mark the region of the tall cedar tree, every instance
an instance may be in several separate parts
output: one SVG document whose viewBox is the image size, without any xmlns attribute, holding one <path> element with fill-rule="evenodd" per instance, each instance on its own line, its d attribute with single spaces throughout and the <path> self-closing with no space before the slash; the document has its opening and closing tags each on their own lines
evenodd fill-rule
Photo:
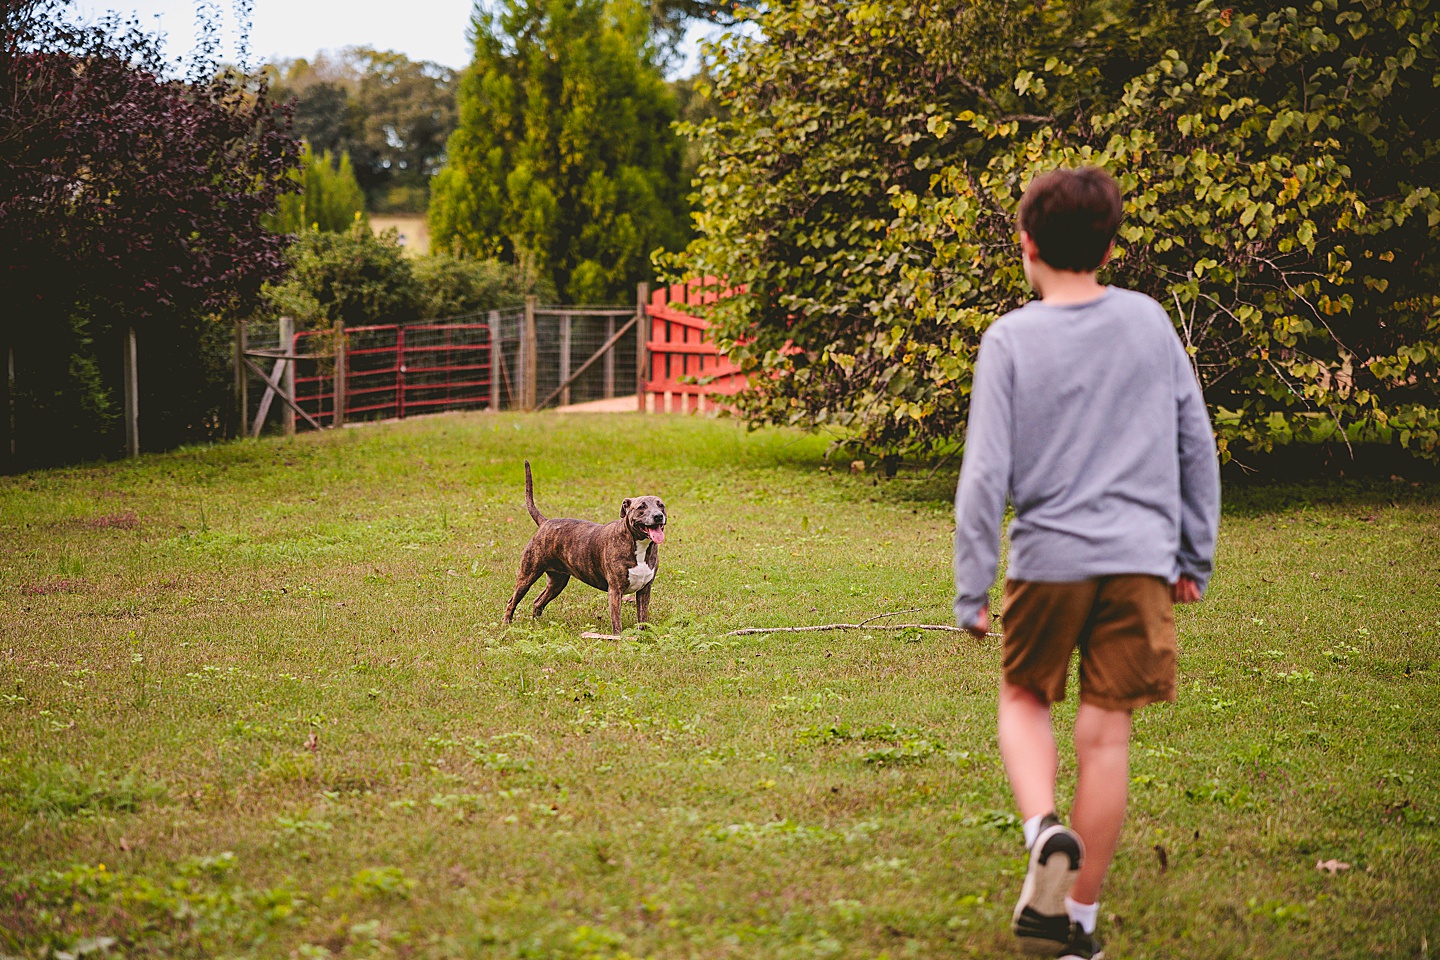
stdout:
<svg viewBox="0 0 1440 960">
<path fill-rule="evenodd" d="M 329 232 L 342 232 L 350 229 L 358 220 L 368 224 L 365 214 L 364 196 L 358 183 L 348 153 L 341 152 L 338 163 L 329 149 L 317 154 L 307 142 L 301 149 L 300 166 L 290 174 L 300 189 L 297 193 L 280 197 L 277 210 L 264 219 L 265 226 L 278 233 L 295 234 L 311 229 Z"/>
<path fill-rule="evenodd" d="M 430 211 L 432 246 L 465 255 L 513 259 L 554 283 L 562 298 L 579 303 L 624 301 L 636 282 L 649 276 L 649 256 L 657 248 L 677 250 L 686 240 L 686 212 L 681 177 L 682 147 L 671 125 L 677 115 L 673 95 L 663 80 L 649 45 L 649 13 L 633 0 L 506 0 L 494 17 L 475 17 L 475 58 L 462 77 L 457 102 L 460 122 L 448 145 L 448 165 L 433 181 Z"/>
<path fill-rule="evenodd" d="M 129 22 L 110 20 L 93 27 L 72 27 L 60 0 L 25 0 L 0 7 L 0 304 L 0 356 L 12 348 L 15 366 L 14 443 L 20 465 L 116 453 L 115 412 L 120 397 L 122 340 L 127 326 L 136 328 L 140 347 L 140 402 L 147 446 L 165 446 L 218 433 L 225 401 L 222 344 L 229 327 L 215 317 L 254 309 L 262 283 L 283 271 L 286 239 L 262 228 L 261 218 L 294 183 L 286 176 L 299 157 L 284 111 L 271 101 L 264 86 L 204 62 L 185 80 L 166 78 L 156 39 Z M 0 437 L 0 456 L 9 456 L 12 437 Z M 213 53 L 216 33 L 212 24 L 207 51 Z"/>
</svg>

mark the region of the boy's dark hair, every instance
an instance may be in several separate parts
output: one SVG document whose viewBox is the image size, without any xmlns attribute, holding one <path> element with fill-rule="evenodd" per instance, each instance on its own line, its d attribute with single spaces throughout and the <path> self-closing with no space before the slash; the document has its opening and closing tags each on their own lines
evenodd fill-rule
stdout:
<svg viewBox="0 0 1440 960">
<path fill-rule="evenodd" d="M 1022 197 L 1019 208 L 1019 226 L 1037 245 L 1040 259 L 1053 268 L 1072 271 L 1092 271 L 1100 266 L 1121 221 L 1123 209 L 1118 183 L 1104 170 L 1093 165 L 1074 169 L 1063 168 L 1050 171 L 1034 179 Z"/>
</svg>

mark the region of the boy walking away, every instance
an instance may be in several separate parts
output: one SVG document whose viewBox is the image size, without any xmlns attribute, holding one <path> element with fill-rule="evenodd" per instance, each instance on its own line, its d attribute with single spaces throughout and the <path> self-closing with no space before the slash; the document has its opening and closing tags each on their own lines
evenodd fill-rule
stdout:
<svg viewBox="0 0 1440 960">
<path fill-rule="evenodd" d="M 1012 924 L 1019 944 L 1027 952 L 1087 960 L 1104 957 L 1095 933 L 1099 892 L 1117 844 L 1126 808 L 1131 711 L 1176 696 L 1173 604 L 1199 601 L 1211 572 L 1219 509 L 1219 475 L 1213 435 L 1192 365 L 1161 305 L 1141 293 L 1098 284 L 1095 273 L 1108 259 L 1123 209 L 1117 184 L 1106 172 L 1093 167 L 1055 170 L 1034 180 L 1020 202 L 1019 225 L 1025 275 L 1040 298 L 1000 318 L 982 338 L 974 379 L 965 452 L 956 498 L 956 622 L 982 636 L 989 628 L 988 592 L 997 568 L 999 529 L 1008 496 L 1015 510 L 1003 611 L 1004 641 L 998 720 L 1000 750 L 1023 823 L 1030 862 Z M 1074 729 L 1078 776 L 1069 828 L 1054 815 L 1057 756 L 1049 705 L 1064 698 L 1069 661 L 1078 647 L 1080 703 Z"/>
</svg>

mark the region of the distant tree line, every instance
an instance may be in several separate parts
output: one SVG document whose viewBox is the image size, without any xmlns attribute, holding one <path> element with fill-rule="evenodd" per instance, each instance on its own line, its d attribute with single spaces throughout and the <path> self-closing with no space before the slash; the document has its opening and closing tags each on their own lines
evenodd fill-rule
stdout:
<svg viewBox="0 0 1440 960">
<path fill-rule="evenodd" d="M 430 179 L 444 163 L 446 141 L 455 125 L 454 72 L 448 67 L 425 61 L 413 61 L 399 53 L 352 46 L 337 53 L 321 53 L 311 60 L 297 59 L 266 65 L 260 73 L 270 82 L 275 99 L 292 103 L 293 132 L 317 154 L 329 152 L 337 165 L 347 156 L 369 212 L 426 212 Z"/>
</svg>

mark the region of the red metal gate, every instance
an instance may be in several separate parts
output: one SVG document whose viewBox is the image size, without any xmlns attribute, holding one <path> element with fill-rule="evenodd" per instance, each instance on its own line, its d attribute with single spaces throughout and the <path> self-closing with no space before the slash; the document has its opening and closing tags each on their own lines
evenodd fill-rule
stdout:
<svg viewBox="0 0 1440 960">
<path fill-rule="evenodd" d="M 344 420 L 389 419 L 420 413 L 489 406 L 492 398 L 490 329 L 487 323 L 428 324 L 361 326 L 346 329 L 344 348 Z M 335 352 L 326 332 L 305 331 L 294 334 L 291 353 L 308 358 L 297 361 L 295 391 L 298 404 L 320 422 L 335 422 L 335 363 L 329 359 Z"/>
</svg>

